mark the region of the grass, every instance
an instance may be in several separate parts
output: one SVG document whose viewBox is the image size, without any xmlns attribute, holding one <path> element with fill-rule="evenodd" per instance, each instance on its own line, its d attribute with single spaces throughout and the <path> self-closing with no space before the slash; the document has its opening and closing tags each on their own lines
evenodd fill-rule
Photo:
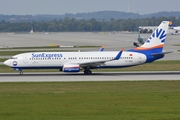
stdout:
<svg viewBox="0 0 180 120">
<path fill-rule="evenodd" d="M 180 46 L 180 44 L 175 44 L 172 46 Z"/>
<path fill-rule="evenodd" d="M 93 72 L 113 72 L 130 71 L 180 71 L 180 60 L 168 60 L 166 61 L 156 61 L 152 63 L 149 63 L 137 66 L 125 68 L 121 68 L 109 69 L 103 69 L 93 70 Z M 18 72 L 16 71 L 15 71 L 11 68 L 7 66 L 3 65 L 0 65 L 0 73 L 9 72 Z M 50 70 L 48 69 L 44 70 L 40 69 L 36 70 L 22 70 L 25 72 L 56 72 L 59 70 L 55 69 L 56 70 L 50 69 Z M 1 61 L 3 62 L 4 59 L 0 60 Z"/>
<path fill-rule="evenodd" d="M 179 103 L 180 97 L 180 81 L 140 81 L 138 82 L 85 82 L 49 83 L 0 83 L 0 95 L 1 99 L 0 106 L 0 119 L 4 120 L 8 119 L 9 120 L 13 119 L 20 120 L 59 120 L 59 119 L 66 120 L 81 120 L 79 119 L 86 120 L 139 120 L 180 120 L 180 107 Z"/>
<path fill-rule="evenodd" d="M 0 58 L 0 62 L 3 62 L 9 58 Z"/>
</svg>

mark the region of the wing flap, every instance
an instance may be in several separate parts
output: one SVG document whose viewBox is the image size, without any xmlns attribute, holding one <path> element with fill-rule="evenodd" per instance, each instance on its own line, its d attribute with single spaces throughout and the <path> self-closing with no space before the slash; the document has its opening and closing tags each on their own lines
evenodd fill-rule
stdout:
<svg viewBox="0 0 180 120">
<path fill-rule="evenodd" d="M 117 56 L 112 59 L 99 60 L 91 61 L 82 62 L 78 63 L 81 67 L 94 66 L 98 66 L 106 64 L 104 63 L 106 62 L 115 60 L 119 60 L 120 56 L 121 57 L 123 50 L 122 50 L 116 55 Z"/>
</svg>

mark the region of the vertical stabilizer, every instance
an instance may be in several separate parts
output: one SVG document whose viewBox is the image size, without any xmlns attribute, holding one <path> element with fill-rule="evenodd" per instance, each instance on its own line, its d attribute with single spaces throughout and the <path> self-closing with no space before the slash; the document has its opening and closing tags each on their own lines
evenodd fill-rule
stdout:
<svg viewBox="0 0 180 120">
<path fill-rule="evenodd" d="M 167 32 L 169 25 L 169 21 L 163 21 L 156 29 L 152 34 L 141 47 L 137 48 L 138 49 L 144 49 L 159 48 L 163 48 L 164 46 L 165 41 Z"/>
</svg>

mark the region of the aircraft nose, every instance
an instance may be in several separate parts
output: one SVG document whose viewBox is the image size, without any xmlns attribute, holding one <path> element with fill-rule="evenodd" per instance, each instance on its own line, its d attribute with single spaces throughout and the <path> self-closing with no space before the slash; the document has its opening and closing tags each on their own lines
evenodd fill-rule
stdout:
<svg viewBox="0 0 180 120">
<path fill-rule="evenodd" d="M 10 66 L 10 62 L 11 61 L 7 60 L 3 63 L 7 66 Z"/>
</svg>

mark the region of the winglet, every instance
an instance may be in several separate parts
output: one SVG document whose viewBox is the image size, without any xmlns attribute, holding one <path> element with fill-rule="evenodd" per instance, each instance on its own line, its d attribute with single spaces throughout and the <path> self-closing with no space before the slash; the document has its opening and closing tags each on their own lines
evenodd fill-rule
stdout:
<svg viewBox="0 0 180 120">
<path fill-rule="evenodd" d="M 104 51 L 104 46 L 102 46 L 99 51 L 101 52 Z"/>
<path fill-rule="evenodd" d="M 121 56 L 124 49 L 122 49 L 113 60 L 119 60 L 119 59 Z"/>
</svg>

